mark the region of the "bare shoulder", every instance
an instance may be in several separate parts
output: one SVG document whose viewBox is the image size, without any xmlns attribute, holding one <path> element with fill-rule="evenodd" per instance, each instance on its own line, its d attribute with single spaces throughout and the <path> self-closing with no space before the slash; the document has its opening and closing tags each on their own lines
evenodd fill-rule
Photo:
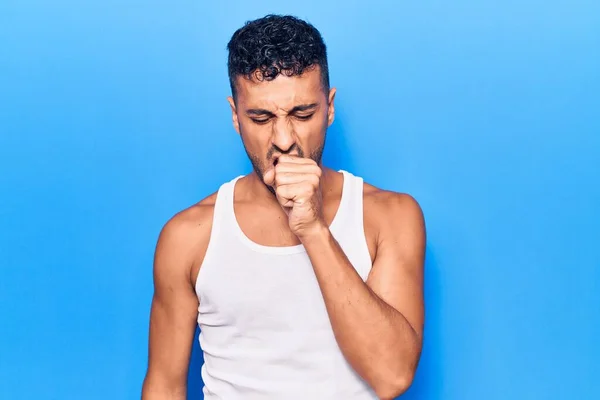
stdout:
<svg viewBox="0 0 600 400">
<path fill-rule="evenodd" d="M 365 212 L 365 228 L 369 231 L 378 247 L 387 239 L 395 242 L 412 243 L 418 247 L 423 247 L 425 239 L 425 224 L 423 211 L 417 200 L 410 194 L 380 188 L 365 182 L 363 190 L 363 197 Z"/>
<path fill-rule="evenodd" d="M 155 251 L 155 276 L 176 274 L 180 276 L 185 274 L 192 284 L 197 274 L 197 270 L 203 258 L 207 248 L 211 230 L 215 204 L 217 193 L 215 192 L 193 205 L 175 214 L 165 223 L 160 232 Z"/>
<path fill-rule="evenodd" d="M 416 199 L 408 193 L 398 192 L 382 189 L 374 186 L 368 183 L 364 183 L 364 203 L 370 214 L 376 218 L 389 219 L 390 216 L 395 217 L 402 217 L 402 219 L 423 220 L 424 216 L 420 205 Z"/>
<path fill-rule="evenodd" d="M 216 198 L 216 192 L 203 199 L 199 202 L 177 213 L 167 221 L 161 231 L 161 236 L 169 237 L 174 236 L 180 239 L 187 240 L 192 239 L 190 234 L 196 232 L 209 229 L 212 224 L 212 219 Z"/>
</svg>

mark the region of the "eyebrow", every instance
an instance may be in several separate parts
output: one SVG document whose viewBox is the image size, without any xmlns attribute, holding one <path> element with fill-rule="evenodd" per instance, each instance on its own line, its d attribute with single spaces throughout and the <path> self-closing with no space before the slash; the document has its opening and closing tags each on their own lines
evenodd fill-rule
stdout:
<svg viewBox="0 0 600 400">
<path fill-rule="evenodd" d="M 290 110 L 290 114 L 298 112 L 308 111 L 313 109 L 317 107 L 319 103 L 313 103 L 309 104 L 303 104 L 296 106 Z M 250 109 L 246 111 L 246 114 L 251 115 L 262 115 L 275 116 L 273 115 L 275 114 L 268 110 L 264 109 Z"/>
</svg>

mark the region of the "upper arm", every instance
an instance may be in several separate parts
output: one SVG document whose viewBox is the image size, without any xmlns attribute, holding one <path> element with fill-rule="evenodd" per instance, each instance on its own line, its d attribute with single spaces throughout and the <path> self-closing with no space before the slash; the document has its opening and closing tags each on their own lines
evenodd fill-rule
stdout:
<svg viewBox="0 0 600 400">
<path fill-rule="evenodd" d="M 381 201 L 375 208 L 374 213 L 378 229 L 376 254 L 372 269 L 367 281 L 368 285 L 382 300 L 401 313 L 411 326 L 421 343 L 424 320 L 424 309 L 423 288 L 426 236 L 424 219 L 421 208 L 415 200 L 410 195 L 387 192 L 382 197 Z"/>
<path fill-rule="evenodd" d="M 205 241 L 201 232 L 207 231 L 194 221 L 190 221 L 189 215 L 176 215 L 165 225 L 160 234 L 155 251 L 153 271 L 154 289 L 150 315 L 148 368 L 144 384 L 144 393 L 159 392 L 183 395 L 186 388 L 188 368 L 197 320 L 198 302 L 191 276 L 191 271 L 198 258 L 199 253 Z"/>
</svg>

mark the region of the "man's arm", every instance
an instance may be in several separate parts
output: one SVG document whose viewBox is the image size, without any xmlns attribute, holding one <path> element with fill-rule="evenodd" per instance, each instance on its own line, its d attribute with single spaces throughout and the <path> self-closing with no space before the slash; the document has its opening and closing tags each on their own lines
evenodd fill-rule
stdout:
<svg viewBox="0 0 600 400">
<path fill-rule="evenodd" d="M 169 221 L 161 232 L 156 247 L 153 272 L 154 282 L 154 293 L 151 306 L 149 334 L 149 353 L 148 366 L 142 389 L 142 400 L 186 400 L 187 377 L 192 346 L 197 320 L 198 302 L 192 281 L 191 272 L 203 242 L 203 233 L 210 229 L 196 222 L 200 214 L 208 214 L 196 205 L 195 209 L 186 210 Z"/>
<path fill-rule="evenodd" d="M 334 238 L 326 227 L 303 239 L 322 291 L 336 338 L 344 355 L 359 375 L 369 383 L 381 399 L 392 399 L 406 391 L 412 382 L 421 352 L 424 315 L 423 292 L 423 270 L 425 247 L 425 228 L 421 209 L 412 197 L 391 192 L 381 192 L 374 195 L 376 199 L 368 211 L 368 218 L 373 218 L 378 227 L 377 247 L 375 261 L 366 284 L 357 273 Z"/>
</svg>

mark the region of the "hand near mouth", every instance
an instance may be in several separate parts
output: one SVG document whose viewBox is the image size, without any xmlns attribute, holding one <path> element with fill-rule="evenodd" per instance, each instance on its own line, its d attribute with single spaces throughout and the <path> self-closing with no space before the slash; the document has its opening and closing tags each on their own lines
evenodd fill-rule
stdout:
<svg viewBox="0 0 600 400">
<path fill-rule="evenodd" d="M 263 180 L 265 184 L 273 187 L 278 201 L 288 216 L 289 226 L 293 233 L 300 238 L 325 225 L 322 210 L 322 195 L 320 185 L 322 170 L 312 159 L 286 155 L 282 155 L 275 159 L 273 167 L 264 174 Z"/>
</svg>

